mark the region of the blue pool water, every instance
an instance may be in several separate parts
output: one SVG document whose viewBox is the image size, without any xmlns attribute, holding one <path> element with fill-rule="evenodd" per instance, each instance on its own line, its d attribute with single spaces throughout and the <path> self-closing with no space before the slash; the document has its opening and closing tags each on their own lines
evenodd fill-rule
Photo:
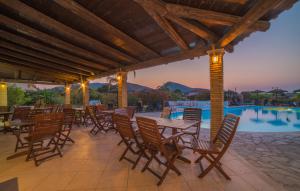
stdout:
<svg viewBox="0 0 300 191">
<path fill-rule="evenodd" d="M 254 106 L 240 106 L 238 107 L 226 107 L 224 110 L 224 114 L 231 113 L 240 116 L 240 123 L 238 127 L 238 131 L 264 132 L 287 132 L 300 131 L 300 108 L 276 107 Z M 210 110 L 202 110 L 202 123 L 201 127 L 209 128 L 210 122 Z M 182 112 L 175 112 L 177 113 L 172 113 L 171 118 L 176 119 L 182 118 Z"/>
</svg>

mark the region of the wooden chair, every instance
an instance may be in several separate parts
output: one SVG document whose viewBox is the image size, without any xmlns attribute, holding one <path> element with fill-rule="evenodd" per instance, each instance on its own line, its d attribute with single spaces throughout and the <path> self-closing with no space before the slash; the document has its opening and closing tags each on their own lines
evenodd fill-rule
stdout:
<svg viewBox="0 0 300 191">
<path fill-rule="evenodd" d="M 76 143 L 75 142 L 74 140 L 70 138 L 70 134 L 72 129 L 75 118 L 75 110 L 71 108 L 64 108 L 63 111 L 64 115 L 63 126 L 61 131 L 59 134 L 59 138 L 58 145 L 62 148 L 65 146 L 66 142 Z M 48 147 L 51 144 L 55 144 L 55 140 L 53 139 L 48 143 Z"/>
<path fill-rule="evenodd" d="M 132 169 L 134 169 L 138 163 L 141 157 L 144 155 L 146 156 L 143 151 L 143 148 L 141 142 L 139 142 L 138 137 L 138 132 L 133 129 L 132 124 L 129 117 L 125 115 L 117 114 L 113 114 L 113 121 L 116 126 L 116 128 L 126 146 L 126 148 L 119 159 L 120 161 L 124 159 L 132 163 L 133 163 Z M 126 157 L 127 151 L 131 151 L 133 154 L 138 155 L 137 159 L 135 160 L 129 159 L 131 158 Z M 135 144 L 137 148 L 137 149 L 132 148 Z"/>
<path fill-rule="evenodd" d="M 88 107 L 86 111 L 90 118 L 93 125 L 94 125 L 91 130 L 90 133 L 94 135 L 101 131 L 107 132 L 109 130 L 108 123 L 106 120 L 106 116 L 104 113 L 103 115 L 99 114 L 96 116 L 94 111 L 93 108 L 89 107 Z"/>
<path fill-rule="evenodd" d="M 34 124 L 34 126 L 29 133 L 29 135 L 26 139 L 28 140 L 29 144 L 29 148 L 27 156 L 27 161 L 32 158 L 33 158 L 34 162 L 37 167 L 42 161 L 47 159 L 58 155 L 62 158 L 62 154 L 59 147 L 58 143 L 59 139 L 59 135 L 62 129 L 64 117 L 64 113 L 48 113 L 46 114 L 39 114 L 34 117 L 35 126 Z M 35 143 L 43 141 L 47 141 L 45 140 L 50 140 L 48 141 L 54 140 L 55 142 L 53 148 L 50 148 L 46 150 L 35 149 L 34 146 Z"/>
<path fill-rule="evenodd" d="M 115 113 L 127 116 L 131 119 L 133 118 L 135 114 L 136 108 L 135 106 L 127 106 L 129 107 L 119 108 L 115 109 L 114 112 Z M 117 144 L 119 145 L 124 141 L 122 140 Z"/>
<path fill-rule="evenodd" d="M 178 139 L 183 133 L 180 133 L 173 135 L 167 138 L 163 139 L 159 131 L 159 129 L 155 120 L 143 117 L 136 117 L 137 122 L 138 126 L 143 142 L 145 148 L 145 152 L 149 153 L 150 156 L 142 171 L 148 170 L 154 175 L 160 179 L 157 185 L 161 185 L 166 176 L 170 169 L 177 173 L 177 175 L 181 175 L 180 171 L 173 165 L 177 157 L 181 154 L 181 148 L 177 145 Z M 166 168 L 164 172 L 160 175 L 151 169 L 149 166 L 153 159 L 157 161 L 160 164 L 164 165 Z M 166 160 L 166 162 L 163 162 L 156 156 L 160 153 Z"/>
<path fill-rule="evenodd" d="M 184 137 L 185 136 L 188 136 L 197 139 L 199 138 L 201 121 L 202 113 L 202 109 L 198 108 L 184 108 L 183 117 L 184 120 L 194 120 L 199 122 L 194 126 L 190 127 L 189 129 L 183 130 L 182 131 L 184 134 L 184 136 L 182 136 L 180 140 L 181 140 L 185 147 L 188 148 L 192 149 L 191 143 L 190 141 L 191 138 L 188 139 L 190 140 L 185 140 Z"/>
<path fill-rule="evenodd" d="M 212 142 L 204 140 L 193 138 L 192 142 L 192 146 L 194 151 L 200 154 L 200 156 L 195 162 L 200 164 L 201 173 L 198 177 L 204 177 L 213 167 L 217 168 L 222 175 L 227 179 L 230 180 L 230 178 L 225 172 L 222 167 L 222 165 L 220 161 L 222 157 L 226 152 L 231 143 L 236 131 L 239 121 L 240 118 L 232 114 L 227 114 L 229 115 L 226 115 L 222 123 L 222 125 L 218 131 L 216 136 L 213 140 Z M 210 163 L 208 167 L 204 170 L 201 161 L 204 158 Z"/>
<path fill-rule="evenodd" d="M 91 118 L 92 117 L 91 114 L 94 114 L 95 109 L 94 106 L 90 105 L 91 106 L 86 106 L 83 119 L 83 123 L 85 126 L 86 127 L 87 127 L 91 124 L 93 124 L 93 122 Z"/>
<path fill-rule="evenodd" d="M 12 126 L 12 127 L 13 133 L 16 137 L 17 139 L 15 148 L 15 152 L 16 152 L 20 149 L 27 148 L 28 146 L 28 142 L 23 138 L 26 137 L 28 135 L 29 131 L 28 131 L 31 126 L 27 126 L 15 127 Z M 29 116 L 33 114 L 31 114 L 31 109 L 28 107 L 16 107 L 14 110 L 12 117 L 12 121 L 16 120 L 20 120 L 21 121 L 26 122 L 30 121 L 29 118 Z M 40 145 L 43 143 L 41 142 L 36 145 Z"/>
<path fill-rule="evenodd" d="M 169 107 L 164 107 L 162 112 L 160 116 L 161 118 L 170 119 L 171 113 L 171 108 Z M 164 133 L 166 129 L 166 127 L 161 127 L 160 125 L 159 129 L 161 130 L 161 135 L 163 136 Z"/>
</svg>

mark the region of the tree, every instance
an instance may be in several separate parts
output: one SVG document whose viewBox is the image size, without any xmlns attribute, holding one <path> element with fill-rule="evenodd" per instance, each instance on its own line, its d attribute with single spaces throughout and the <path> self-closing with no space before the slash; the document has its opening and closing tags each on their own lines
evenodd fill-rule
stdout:
<svg viewBox="0 0 300 191">
<path fill-rule="evenodd" d="M 22 105 L 26 103 L 29 99 L 25 97 L 25 93 L 21 88 L 17 87 L 15 86 L 17 85 L 9 85 L 8 88 L 8 106 L 10 107 L 16 105 Z"/>
</svg>

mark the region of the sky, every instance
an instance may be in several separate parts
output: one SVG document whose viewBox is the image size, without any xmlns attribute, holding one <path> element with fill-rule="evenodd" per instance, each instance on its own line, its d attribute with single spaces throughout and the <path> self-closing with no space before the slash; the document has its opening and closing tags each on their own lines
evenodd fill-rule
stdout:
<svg viewBox="0 0 300 191">
<path fill-rule="evenodd" d="M 237 89 L 237 91 L 252 90 L 258 89 L 265 90 L 271 90 L 273 86 L 291 91 L 296 89 L 300 89 L 300 5 L 298 1 L 291 9 L 280 14 L 279 17 L 271 21 L 271 26 L 269 30 L 265 32 L 259 32 L 253 33 L 247 38 L 234 47 L 234 52 L 224 54 L 224 83 L 225 89 Z M 128 82 L 139 84 L 154 88 L 168 81 L 177 82 L 195 88 L 209 88 L 209 65 L 208 56 L 204 56 L 191 60 L 186 60 L 182 61 L 140 70 L 136 70 L 136 77 L 131 71 L 128 75 Z M 94 82 L 106 82 L 106 78 L 94 80 Z"/>
</svg>

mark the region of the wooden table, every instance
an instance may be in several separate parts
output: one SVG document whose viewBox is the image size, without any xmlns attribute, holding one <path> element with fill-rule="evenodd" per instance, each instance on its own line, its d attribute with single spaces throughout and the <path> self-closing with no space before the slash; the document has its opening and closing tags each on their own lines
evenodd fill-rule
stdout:
<svg viewBox="0 0 300 191">
<path fill-rule="evenodd" d="M 158 117 L 142 116 L 140 117 L 144 117 L 155 120 L 156 121 L 158 126 L 162 126 L 164 127 L 171 128 L 172 129 L 172 133 L 173 135 L 177 133 L 179 129 L 180 130 L 185 130 L 199 123 L 198 121 L 194 120 L 173 119 L 171 119 L 162 118 Z M 183 156 L 182 155 L 177 158 L 185 162 L 190 163 L 191 163 L 191 161 Z M 136 121 L 136 120 L 135 116 L 132 120 L 132 121 Z M 181 146 L 184 148 L 186 148 L 182 145 L 179 146 Z"/>
<path fill-rule="evenodd" d="M 2 132 L 6 133 L 6 127 L 5 122 L 8 121 L 9 117 L 9 115 L 13 114 L 13 112 L 0 112 L 0 117 L 3 116 L 3 120 L 2 121 L 4 124 L 3 129 L 0 131 L 4 131 Z"/>
</svg>

